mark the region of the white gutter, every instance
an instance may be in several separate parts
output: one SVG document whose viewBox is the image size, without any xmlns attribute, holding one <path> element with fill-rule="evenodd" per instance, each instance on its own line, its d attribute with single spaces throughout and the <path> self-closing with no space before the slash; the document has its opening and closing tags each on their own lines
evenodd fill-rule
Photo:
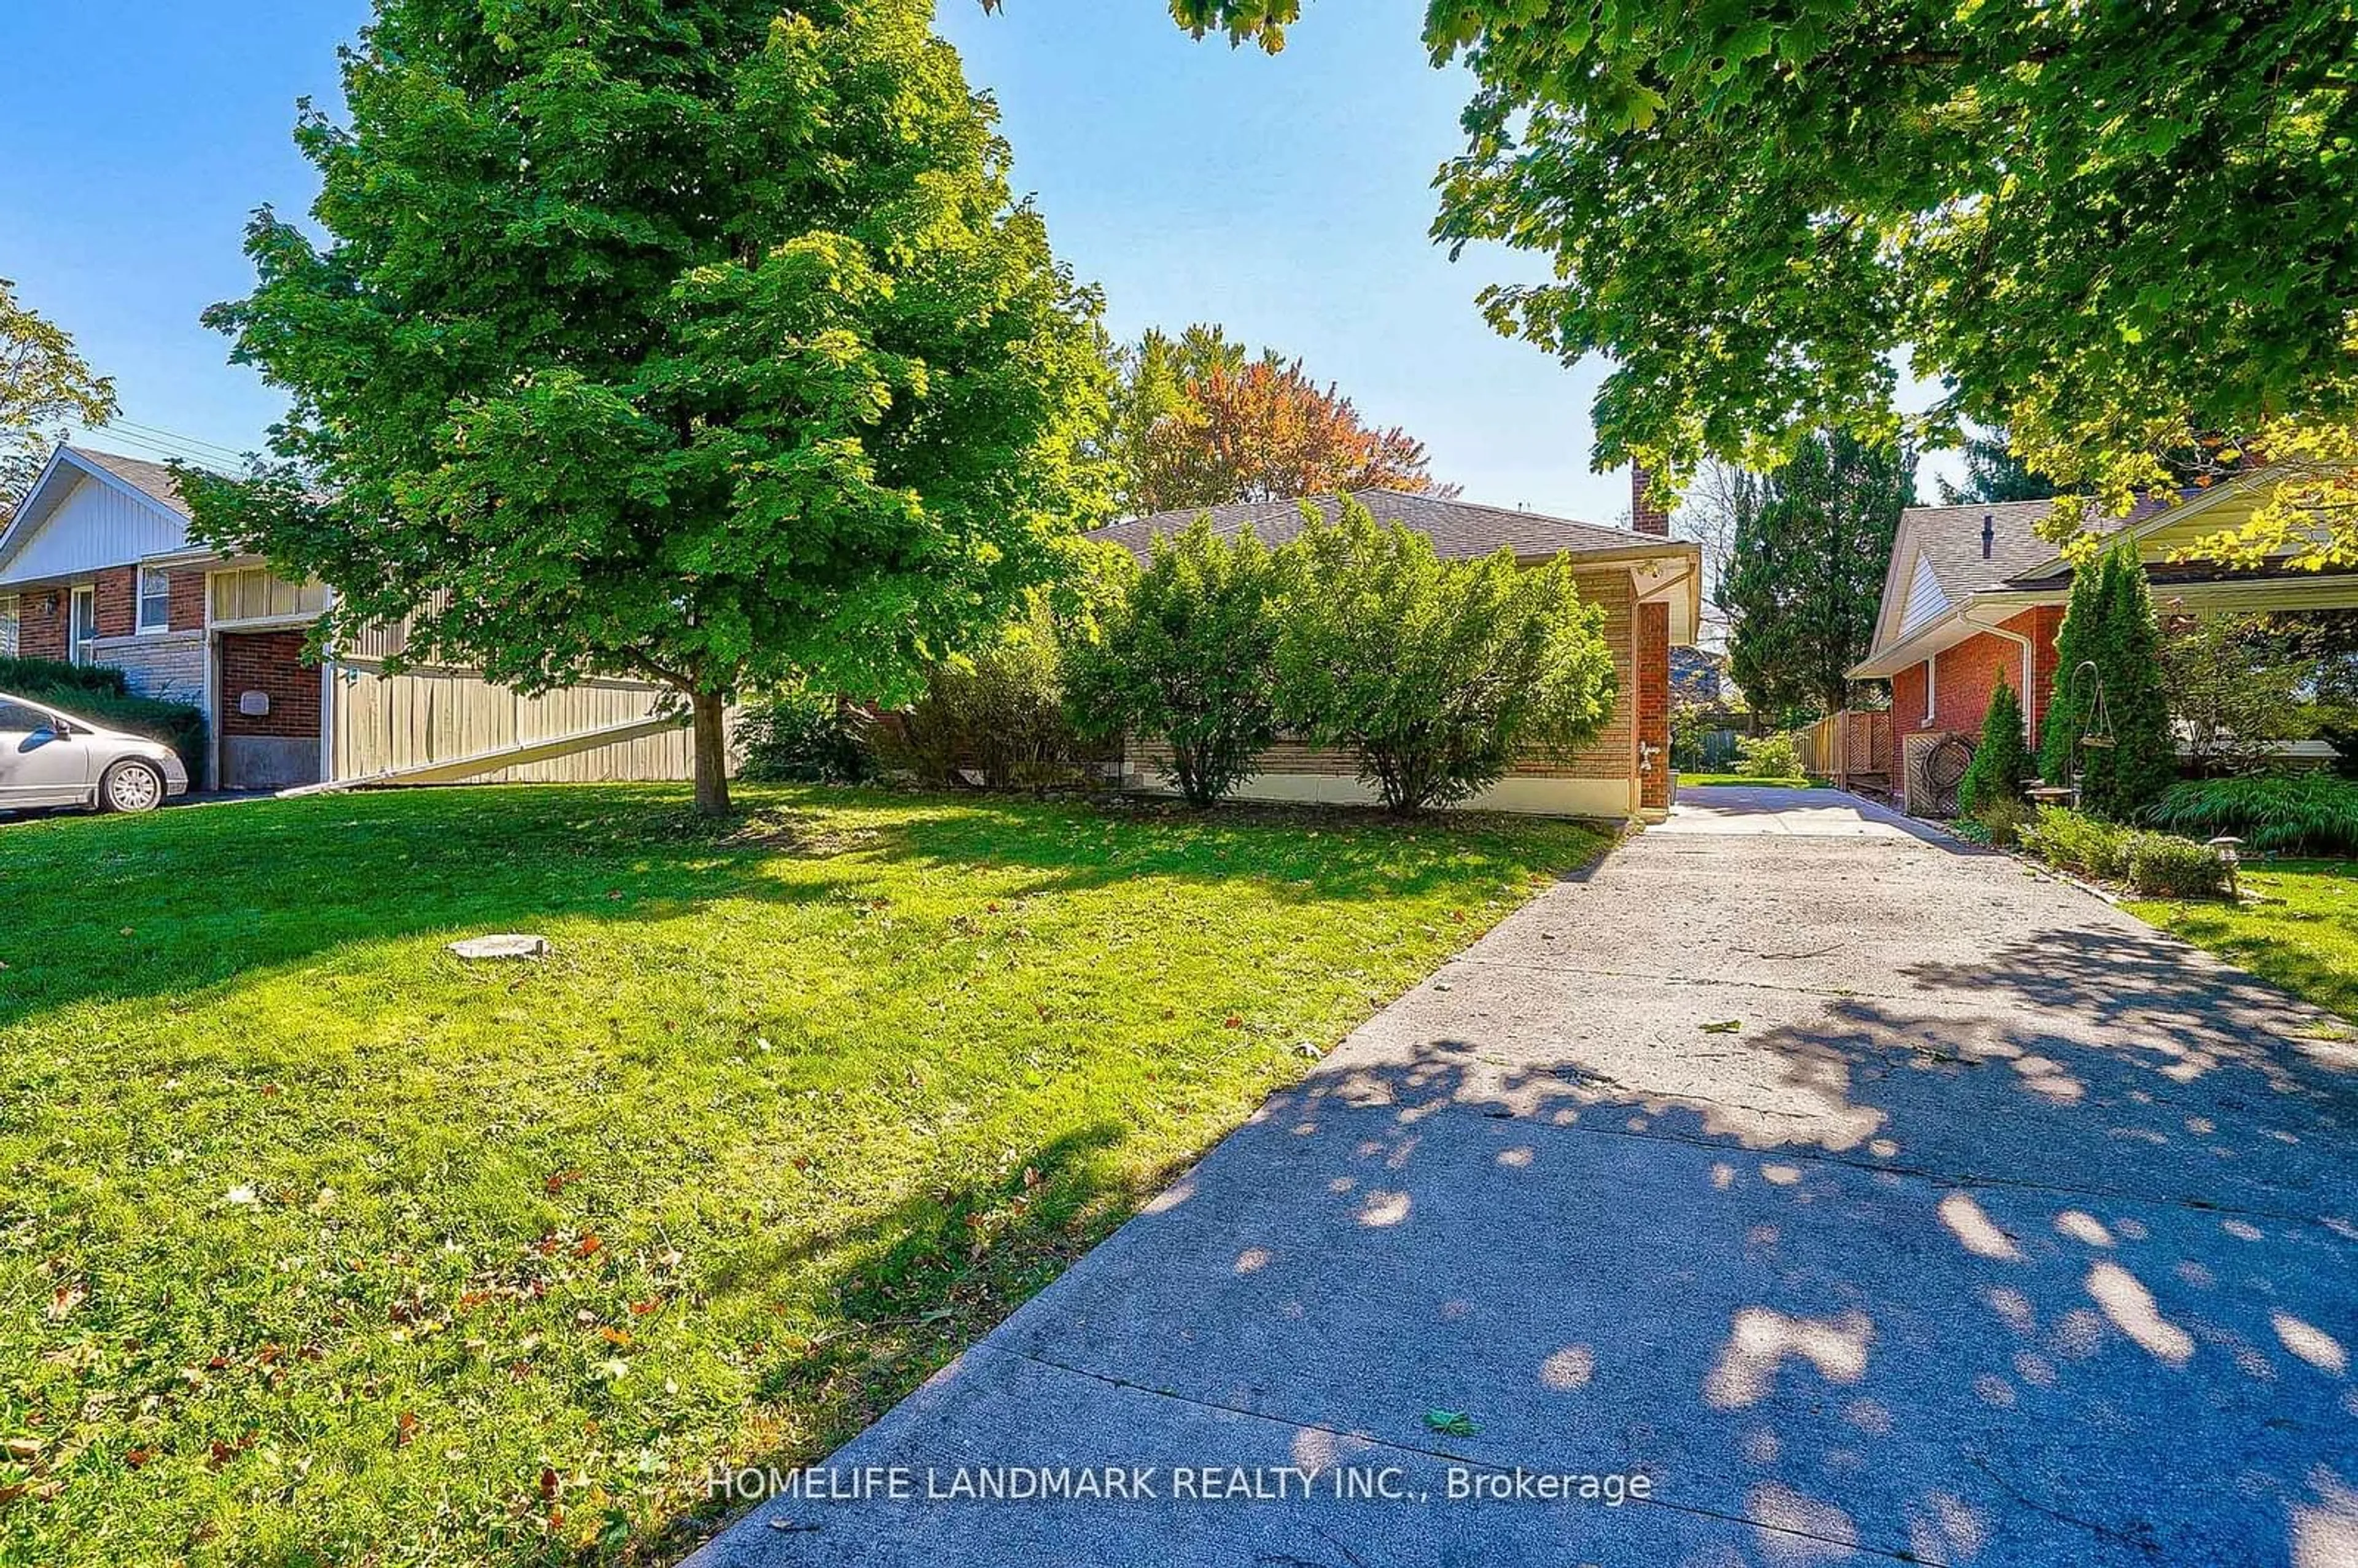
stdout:
<svg viewBox="0 0 2358 1568">
<path fill-rule="evenodd" d="M 1968 604 L 1963 612 L 1964 621 L 1985 632 L 2016 643 L 2022 650 L 2021 680 L 2017 687 L 2023 705 L 2027 741 L 2038 733 L 2038 697 L 2035 687 L 2037 655 L 2032 637 L 2008 630 L 1997 622 L 1978 618 L 1974 612 L 1983 606 L 1975 602 Z"/>
</svg>

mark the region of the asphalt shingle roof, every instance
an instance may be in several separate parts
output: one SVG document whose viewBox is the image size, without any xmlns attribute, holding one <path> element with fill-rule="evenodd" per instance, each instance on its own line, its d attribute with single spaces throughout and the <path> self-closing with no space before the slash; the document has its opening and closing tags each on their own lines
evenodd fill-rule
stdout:
<svg viewBox="0 0 2358 1568">
<path fill-rule="evenodd" d="M 121 479 L 183 517 L 191 515 L 181 497 L 170 470 L 163 464 L 75 445 L 70 449 L 79 457 Z"/>
<path fill-rule="evenodd" d="M 1422 494 L 1370 488 L 1354 494 L 1379 522 L 1398 522 L 1427 535 L 1444 558 L 1476 558 L 1507 546 L 1521 557 L 1621 552 L 1655 542 L 1655 536 L 1610 526 Z M 1280 546 L 1299 535 L 1303 524 L 1298 500 L 1282 500 L 1166 511 L 1112 524 L 1087 536 L 1121 545 L 1144 559 L 1155 535 L 1177 533 L 1207 513 L 1217 534 L 1230 537 L 1248 528 L 1266 545 Z M 1321 511 L 1331 520 L 1340 510 L 1334 497 L 1316 498 Z"/>
<path fill-rule="evenodd" d="M 1909 508 L 1903 512 L 1900 529 L 1901 548 L 1910 550 L 1910 557 L 1895 563 L 1902 575 L 1894 587 L 1901 595 L 1908 592 L 1917 550 L 1930 562 L 1942 593 L 1952 604 L 1961 604 L 1976 590 L 1993 589 L 2054 558 L 2057 546 L 2035 534 L 2035 525 L 2052 510 L 2052 501 L 2041 501 Z M 1990 517 L 1995 534 L 1991 558 L 1981 556 L 1984 515 Z"/>
</svg>

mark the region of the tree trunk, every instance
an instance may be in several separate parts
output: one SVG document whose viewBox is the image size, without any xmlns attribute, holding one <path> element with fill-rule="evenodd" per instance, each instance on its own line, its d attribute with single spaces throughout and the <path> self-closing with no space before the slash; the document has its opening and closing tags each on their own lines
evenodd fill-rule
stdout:
<svg viewBox="0 0 2358 1568">
<path fill-rule="evenodd" d="M 694 724 L 695 809 L 707 816 L 723 816 L 730 810 L 728 768 L 728 742 L 725 702 L 720 694 L 698 691 L 690 695 Z"/>
</svg>

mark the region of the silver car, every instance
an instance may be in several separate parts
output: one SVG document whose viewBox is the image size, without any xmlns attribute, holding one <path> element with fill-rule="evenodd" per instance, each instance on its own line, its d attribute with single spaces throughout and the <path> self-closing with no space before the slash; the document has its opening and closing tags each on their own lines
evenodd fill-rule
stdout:
<svg viewBox="0 0 2358 1568">
<path fill-rule="evenodd" d="M 103 810 L 130 812 L 150 810 L 188 791 L 189 777 L 171 747 L 144 737 L 116 731 L 49 706 L 0 692 L 0 811 L 54 806 L 89 806 Z"/>
</svg>

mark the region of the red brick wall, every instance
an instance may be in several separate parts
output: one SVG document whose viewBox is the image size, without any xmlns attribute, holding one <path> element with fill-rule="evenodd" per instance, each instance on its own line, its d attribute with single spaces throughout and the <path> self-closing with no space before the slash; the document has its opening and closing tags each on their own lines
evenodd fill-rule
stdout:
<svg viewBox="0 0 2358 1568">
<path fill-rule="evenodd" d="M 1632 527 L 1636 532 L 1667 537 L 1670 531 L 1670 518 L 1651 492 L 1653 476 L 1643 464 L 1632 464 Z"/>
<path fill-rule="evenodd" d="M 69 657 L 68 634 L 69 598 L 65 588 L 28 589 L 19 600 L 18 648 L 21 656 L 62 661 Z M 54 599 L 53 608 L 47 602 Z"/>
<path fill-rule="evenodd" d="M 1649 810 L 1667 809 L 1670 804 L 1669 606 L 1656 600 L 1637 605 L 1634 656 L 1638 738 L 1641 747 L 1653 747 L 1650 769 L 1640 775 L 1640 806 Z"/>
<path fill-rule="evenodd" d="M 2050 606 L 2033 609 L 2004 623 L 2010 629 L 2033 638 L 2036 676 L 2033 693 L 2026 699 L 2026 708 L 2030 717 L 2034 746 L 2050 708 L 2057 670 L 2057 636 L 2063 615 L 2063 606 Z"/>
<path fill-rule="evenodd" d="M 220 641 L 220 732 L 225 736 L 314 737 L 319 734 L 321 678 L 318 668 L 303 660 L 305 632 L 292 631 L 222 634 Z M 240 712 L 241 695 L 254 689 L 269 694 L 270 712 L 252 717 Z"/>
<path fill-rule="evenodd" d="M 136 568 L 127 567 L 103 569 L 95 575 L 94 607 L 97 636 L 103 638 L 133 635 L 136 628 Z"/>
<path fill-rule="evenodd" d="M 1895 737 L 1925 732 L 1942 732 L 1978 736 L 1996 679 L 2002 675 L 2030 713 L 2034 736 L 2049 708 L 2056 661 L 2054 636 L 2061 616 L 2061 608 L 2039 607 L 2024 611 L 2002 623 L 2007 630 L 2033 639 L 2035 675 L 2031 692 L 2023 693 L 2023 653 L 2018 642 L 1991 633 L 1979 633 L 1937 654 L 1933 717 L 1928 721 L 1925 716 L 1925 672 L 1921 662 L 1901 670 L 1891 679 Z"/>
<path fill-rule="evenodd" d="M 202 630 L 206 623 L 207 598 L 207 574 L 202 568 L 171 571 L 168 575 L 168 626 L 172 631 Z"/>
</svg>

